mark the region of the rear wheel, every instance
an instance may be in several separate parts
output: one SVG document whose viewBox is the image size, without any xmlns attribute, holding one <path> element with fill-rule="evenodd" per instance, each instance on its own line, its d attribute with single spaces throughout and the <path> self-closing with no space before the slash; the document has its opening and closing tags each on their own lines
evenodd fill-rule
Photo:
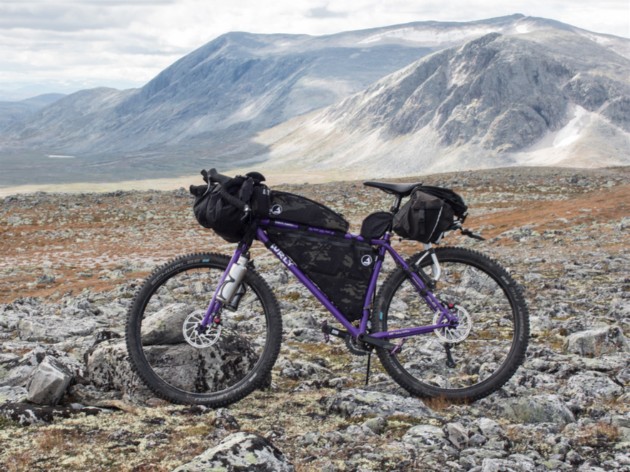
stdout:
<svg viewBox="0 0 630 472">
<path fill-rule="evenodd" d="M 407 337 L 401 349 L 393 354 L 387 349 L 376 349 L 382 364 L 394 380 L 411 393 L 423 397 L 440 397 L 456 401 L 471 401 L 484 397 L 497 390 L 509 380 L 523 360 L 528 343 L 529 325 L 527 308 L 520 289 L 507 272 L 496 262 L 477 252 L 461 248 L 436 248 L 436 254 L 443 272 L 433 292 L 442 302 L 450 305 L 459 318 L 459 326 L 452 329 L 443 329 L 429 334 Z M 383 284 L 372 320 L 375 331 L 386 331 L 437 324 L 436 314 L 429 308 L 403 269 L 397 269 Z M 427 275 L 431 276 L 431 259 L 427 256 L 418 264 L 423 252 L 412 257 L 409 262 Z"/>
<path fill-rule="evenodd" d="M 281 340 L 281 319 L 277 302 L 266 282 L 251 268 L 247 271 L 240 291 L 242 296 L 236 308 L 222 311 L 220 324 L 211 326 L 202 334 L 196 329 L 204 315 L 222 275 L 229 262 L 229 257 L 215 254 L 196 254 L 178 258 L 159 269 L 148 278 L 136 297 L 128 315 L 126 330 L 127 346 L 132 366 L 149 388 L 160 397 L 176 403 L 205 405 L 215 407 L 228 405 L 239 400 L 269 381 L 269 375 L 279 352 Z"/>
</svg>

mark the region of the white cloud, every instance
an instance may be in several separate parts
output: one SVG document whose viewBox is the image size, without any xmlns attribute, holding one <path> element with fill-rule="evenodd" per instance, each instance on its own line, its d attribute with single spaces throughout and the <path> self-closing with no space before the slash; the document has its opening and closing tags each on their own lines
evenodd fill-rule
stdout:
<svg viewBox="0 0 630 472">
<path fill-rule="evenodd" d="M 343 31 L 417 21 L 468 21 L 518 13 L 549 18 L 596 31 L 630 37 L 630 6 L 627 0 L 603 0 L 596 2 L 581 0 L 535 0 L 509 5 L 499 0 L 425 0 L 418 2 L 403 0 L 277 0 L 269 3 L 257 0 L 79 0 L 3 0 L 0 4 L 0 91 L 38 83 L 48 83 L 50 90 L 70 91 L 73 87 L 79 88 L 103 85 L 122 87 L 139 86 L 180 57 L 228 31 L 246 31 L 258 33 L 328 34 Z"/>
</svg>

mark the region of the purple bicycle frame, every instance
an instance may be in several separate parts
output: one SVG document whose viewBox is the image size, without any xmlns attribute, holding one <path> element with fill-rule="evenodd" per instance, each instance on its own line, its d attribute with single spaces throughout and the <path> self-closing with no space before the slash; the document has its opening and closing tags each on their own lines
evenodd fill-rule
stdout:
<svg viewBox="0 0 630 472">
<path fill-rule="evenodd" d="M 267 246 L 270 250 L 280 261 L 347 330 L 350 335 L 356 338 L 367 333 L 371 302 L 373 298 L 382 266 L 385 253 L 389 253 L 399 267 L 408 274 L 420 297 L 422 297 L 432 311 L 442 313 L 439 324 L 381 332 L 370 333 L 368 337 L 384 340 L 401 338 L 430 333 L 435 330 L 452 326 L 452 322 L 458 319 L 435 297 L 420 277 L 390 245 L 390 234 L 386 233 L 382 239 L 375 239 L 368 242 L 372 245 L 378 247 L 378 257 L 372 273 L 364 301 L 362 317 L 358 328 L 348 321 L 344 315 L 309 278 L 290 257 L 271 241 L 265 231 L 266 227 L 271 226 L 289 231 L 298 230 L 300 226 L 289 222 L 274 220 L 261 220 L 257 229 L 256 238 Z M 231 267 L 249 247 L 241 243 L 237 248 L 221 279 L 201 325 L 206 326 L 211 320 L 215 320 L 222 303 L 217 299 L 217 293 Z M 360 241 L 365 241 L 363 237 L 349 233 L 342 235 L 334 231 L 317 227 L 307 227 L 306 230 L 313 233 L 334 236 L 344 239 L 352 239 Z"/>
</svg>

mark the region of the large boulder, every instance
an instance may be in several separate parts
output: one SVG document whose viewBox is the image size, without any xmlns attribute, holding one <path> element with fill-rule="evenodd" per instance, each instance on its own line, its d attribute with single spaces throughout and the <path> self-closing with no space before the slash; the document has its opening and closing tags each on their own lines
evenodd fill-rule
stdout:
<svg viewBox="0 0 630 472">
<path fill-rule="evenodd" d="M 606 326 L 585 331 L 574 333 L 567 337 L 564 346 L 564 351 L 586 357 L 595 357 L 605 355 L 612 355 L 630 351 L 628 343 L 621 329 L 617 326 Z"/>
<path fill-rule="evenodd" d="M 42 362 L 37 366 L 30 379 L 27 386 L 28 394 L 27 399 L 31 402 L 42 405 L 56 405 L 62 398 L 72 379 L 72 375 L 65 369 L 63 365 L 50 356 L 46 356 Z"/>
<path fill-rule="evenodd" d="M 227 437 L 216 447 L 209 449 L 186 464 L 177 468 L 172 472 L 204 472 L 216 470 L 228 471 L 287 472 L 294 472 L 294 467 L 287 459 L 280 450 L 264 438 L 256 434 L 244 432 L 238 432 Z"/>
<path fill-rule="evenodd" d="M 250 371 L 258 357 L 244 337 L 224 333 L 215 345 L 202 349 L 195 348 L 186 343 L 147 345 L 144 351 L 148 361 L 161 378 L 168 381 L 173 386 L 189 391 L 218 390 L 226 387 Z M 125 342 L 106 341 L 96 346 L 87 356 L 87 379 L 96 386 L 108 390 L 113 389 L 141 399 L 150 394 L 131 367 Z"/>
</svg>

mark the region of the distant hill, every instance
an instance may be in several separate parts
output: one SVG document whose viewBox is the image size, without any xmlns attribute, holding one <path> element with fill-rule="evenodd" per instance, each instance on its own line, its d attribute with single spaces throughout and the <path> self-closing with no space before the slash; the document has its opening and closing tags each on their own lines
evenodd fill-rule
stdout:
<svg viewBox="0 0 630 472">
<path fill-rule="evenodd" d="M 0 101 L 0 131 L 15 123 L 24 121 L 30 117 L 38 110 L 55 102 L 65 96 L 62 94 L 44 94 L 29 99 L 18 101 Z"/>
<path fill-rule="evenodd" d="M 486 166 L 515 162 L 514 152 L 521 152 L 549 138 L 553 132 L 578 133 L 580 143 L 612 152 L 627 141 L 628 60 L 630 40 L 592 33 L 550 20 L 515 15 L 470 23 L 422 22 L 323 36 L 228 33 L 177 61 L 140 89 L 122 91 L 103 88 L 76 92 L 34 112 L 13 114 L 0 127 L 0 185 L 41 181 L 79 181 L 161 177 L 197 172 L 200 167 L 217 166 L 224 170 L 267 160 L 270 166 L 297 165 L 338 167 L 361 161 L 376 165 L 385 156 L 398 172 L 416 172 L 439 162 L 457 168 L 487 152 Z"/>
</svg>

